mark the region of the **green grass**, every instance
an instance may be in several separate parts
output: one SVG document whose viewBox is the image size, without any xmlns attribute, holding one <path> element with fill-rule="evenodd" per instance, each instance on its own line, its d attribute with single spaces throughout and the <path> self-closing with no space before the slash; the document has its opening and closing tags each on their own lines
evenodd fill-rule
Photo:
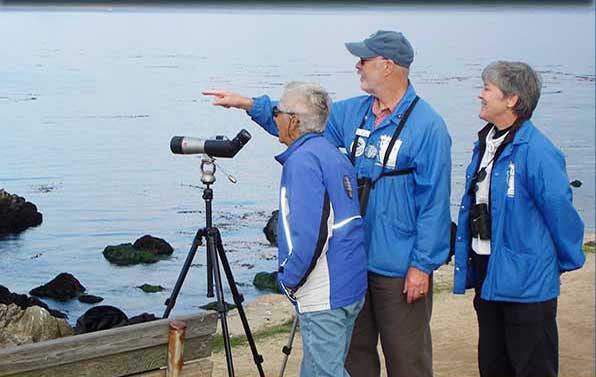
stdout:
<svg viewBox="0 0 596 377">
<path fill-rule="evenodd" d="M 259 341 L 280 334 L 285 333 L 289 336 L 292 326 L 293 320 L 289 321 L 277 326 L 275 326 L 253 334 L 254 339 L 258 346 Z M 216 335 L 213 340 L 212 350 L 214 353 L 223 352 L 224 348 L 223 335 Z M 239 346 L 243 346 L 248 345 L 248 341 L 245 335 L 240 336 L 234 336 L 230 337 L 230 343 L 232 348 Z"/>
</svg>

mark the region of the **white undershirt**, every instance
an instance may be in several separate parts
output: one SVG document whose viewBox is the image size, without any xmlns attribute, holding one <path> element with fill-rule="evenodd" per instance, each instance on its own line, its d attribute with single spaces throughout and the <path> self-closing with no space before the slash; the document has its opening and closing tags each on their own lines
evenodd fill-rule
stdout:
<svg viewBox="0 0 596 377">
<path fill-rule="evenodd" d="M 476 204 L 487 203 L 490 209 L 489 198 L 490 184 L 492 168 L 495 162 L 493 159 L 497 150 L 504 140 L 508 132 L 496 139 L 492 139 L 495 132 L 495 127 L 493 127 L 486 136 L 486 147 L 478 171 L 480 171 L 484 166 L 486 173 L 486 177 L 483 181 L 478 183 L 478 190 L 476 193 Z M 482 240 L 478 237 L 472 239 L 472 248 L 476 254 L 483 255 L 490 255 L 491 251 L 491 245 L 490 240 Z"/>
</svg>

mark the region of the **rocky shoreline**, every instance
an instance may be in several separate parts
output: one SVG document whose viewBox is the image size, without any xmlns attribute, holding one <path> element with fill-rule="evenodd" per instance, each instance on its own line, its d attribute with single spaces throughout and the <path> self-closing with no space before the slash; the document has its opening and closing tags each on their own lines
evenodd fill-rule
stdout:
<svg viewBox="0 0 596 377">
<path fill-rule="evenodd" d="M 77 319 L 74 329 L 68 322 L 66 314 L 48 307 L 41 299 L 48 298 L 62 302 L 77 299 L 84 304 L 95 305 L 104 299 L 88 293 L 86 288 L 71 274 L 63 272 L 44 285 L 29 290 L 31 296 L 11 292 L 6 288 L 0 285 L 0 347 L 4 347 L 46 340 L 59 337 L 117 327 L 156 319 L 155 314 L 143 313 L 130 318 L 118 308 L 106 305 L 93 306 Z M 104 258 L 113 265 L 123 266 L 157 262 L 171 256 L 174 250 L 166 240 L 149 235 L 145 235 L 132 243 L 108 246 L 103 251 Z M 270 329 L 289 324 L 294 316 L 294 308 L 282 294 L 263 294 L 244 306 L 253 333 L 261 333 Z M 41 224 L 42 216 L 35 205 L 16 195 L 10 194 L 0 189 L 0 235 L 7 232 L 21 232 L 29 227 Z M 452 265 L 445 265 L 434 273 L 434 294 L 452 290 Z M 259 289 L 277 293 L 276 273 L 258 272 L 252 284 Z M 273 211 L 263 230 L 267 239 L 271 245 L 275 246 L 277 238 L 276 231 L 277 211 Z M 231 336 L 241 337 L 244 333 L 237 311 L 232 309 L 228 315 Z M 135 287 L 149 294 L 162 291 L 168 288 L 141 282 Z M 594 234 L 587 234 L 585 250 L 594 253 Z M 202 309 L 213 309 L 207 306 Z"/>
</svg>

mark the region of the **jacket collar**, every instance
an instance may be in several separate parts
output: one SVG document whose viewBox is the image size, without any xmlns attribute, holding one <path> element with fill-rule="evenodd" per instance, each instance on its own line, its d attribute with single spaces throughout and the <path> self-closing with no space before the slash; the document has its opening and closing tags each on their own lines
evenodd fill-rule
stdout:
<svg viewBox="0 0 596 377">
<path fill-rule="evenodd" d="M 531 133 L 533 126 L 532 122 L 528 119 L 517 119 L 511 127 L 511 128 L 504 140 L 502 144 L 504 146 L 510 143 L 514 145 L 525 143 L 527 143 L 530 132 Z M 490 131 L 495 125 L 491 123 L 487 123 L 478 133 L 478 139 L 475 144 L 480 147 L 481 150 L 484 150 L 486 143 L 486 137 Z"/>
<path fill-rule="evenodd" d="M 390 122 L 399 123 L 399 122 L 410 105 L 417 95 L 415 90 L 413 86 L 408 79 L 408 86 L 404 94 L 396 106 L 391 115 L 390 115 L 376 128 L 380 128 L 385 125 L 386 125 Z M 370 109 L 371 114 L 372 112 L 372 106 L 374 106 L 375 98 L 371 95 Z"/>
<path fill-rule="evenodd" d="M 288 147 L 285 151 L 274 157 L 279 163 L 283 165 L 295 151 L 299 149 L 305 142 L 313 138 L 318 137 L 322 137 L 324 136 L 320 133 L 309 132 L 302 135 L 298 138 L 291 144 Z"/>
</svg>

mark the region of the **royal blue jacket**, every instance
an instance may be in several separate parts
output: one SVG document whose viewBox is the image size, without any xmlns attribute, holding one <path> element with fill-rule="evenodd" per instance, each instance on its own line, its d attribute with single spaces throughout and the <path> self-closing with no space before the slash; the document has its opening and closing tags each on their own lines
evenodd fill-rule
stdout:
<svg viewBox="0 0 596 377">
<path fill-rule="evenodd" d="M 364 219 L 365 241 L 368 257 L 368 270 L 384 276 L 404 278 L 409 267 L 413 266 L 429 274 L 442 265 L 448 256 L 450 236 L 450 204 L 451 141 L 444 121 L 425 100 L 419 99 L 399 137 L 401 143 L 395 158 L 391 159 L 384 171 L 414 168 L 413 174 L 381 178 L 370 193 L 366 214 Z M 375 128 L 372 108 L 374 96 L 360 96 L 333 103 L 324 136 L 335 146 L 346 149 L 349 154 L 357 130 L 364 119 L 363 129 L 370 134 L 361 141 L 361 146 L 357 149 L 355 165 L 357 176 L 375 178 L 382 172 L 382 154 L 406 110 L 417 95 L 411 84 L 391 115 Z M 266 96 L 254 98 L 253 108 L 248 112 L 252 119 L 273 135 L 279 134 L 271 116 L 271 107 L 276 104 Z M 373 146 L 378 153 L 371 158 L 367 157 L 364 144 Z"/>
<path fill-rule="evenodd" d="M 279 282 L 281 287 L 295 303 L 299 313 L 335 309 L 351 304 L 364 297 L 367 287 L 366 254 L 364 247 L 363 222 L 359 212 L 355 175 L 350 161 L 328 142 L 321 134 L 308 133 L 295 140 L 286 151 L 275 157 L 283 166 L 280 188 L 278 231 Z"/>
<path fill-rule="evenodd" d="M 491 250 L 486 277 L 481 290 L 481 298 L 486 300 L 520 302 L 540 302 L 557 297 L 560 292 L 560 273 L 580 268 L 585 260 L 582 248 L 584 224 L 572 204 L 572 194 L 565 166 L 564 155 L 528 120 L 523 122 L 510 143 L 506 145 L 493 166 L 490 184 Z M 472 179 L 480 158 L 480 143 L 476 142 L 470 164 L 467 168 L 465 192 L 460 207 L 456 245 L 454 280 L 454 292 L 460 294 L 474 286 L 474 275 L 470 260 L 471 246 L 469 223 L 469 213 L 472 197 L 469 193 Z M 478 135 L 486 133 L 486 128 Z"/>
</svg>

